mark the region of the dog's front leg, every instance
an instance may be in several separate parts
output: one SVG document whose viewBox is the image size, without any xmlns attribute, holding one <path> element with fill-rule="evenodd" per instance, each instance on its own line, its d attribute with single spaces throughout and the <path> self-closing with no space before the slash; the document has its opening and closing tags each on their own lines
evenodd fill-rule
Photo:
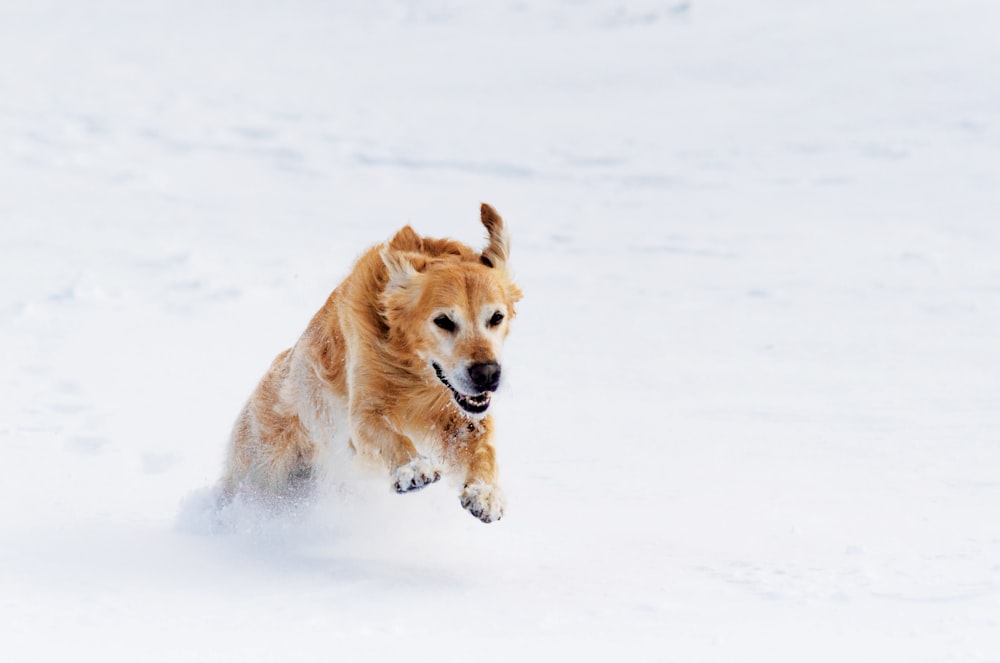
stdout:
<svg viewBox="0 0 1000 663">
<path fill-rule="evenodd" d="M 465 471 L 465 481 L 460 498 L 463 507 L 484 523 L 490 523 L 498 520 L 504 515 L 505 499 L 497 480 L 496 453 L 490 439 L 491 426 L 485 425 L 479 436 L 473 436 L 458 447 L 456 455 L 457 464 Z"/>
<path fill-rule="evenodd" d="M 351 416 L 352 439 L 359 451 L 367 451 L 381 457 L 389 468 L 393 489 L 399 494 L 418 490 L 441 479 L 441 470 L 429 460 L 418 453 L 411 440 L 396 430 L 384 415 L 376 409 L 352 409 Z"/>
</svg>

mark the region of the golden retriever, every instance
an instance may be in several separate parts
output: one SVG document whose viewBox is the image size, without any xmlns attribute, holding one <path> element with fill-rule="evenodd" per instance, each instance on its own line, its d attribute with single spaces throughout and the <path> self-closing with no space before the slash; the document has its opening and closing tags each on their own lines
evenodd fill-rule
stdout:
<svg viewBox="0 0 1000 663">
<path fill-rule="evenodd" d="M 355 453 L 381 459 L 389 473 L 393 489 L 399 493 L 417 491 L 447 474 L 461 484 L 460 504 L 482 522 L 494 522 L 503 516 L 504 498 L 498 483 L 490 403 L 501 379 L 501 349 L 522 293 L 507 271 L 511 240 L 502 219 L 492 207 L 482 203 L 481 220 L 488 232 L 488 245 L 480 252 L 453 240 L 422 237 L 407 225 L 388 242 L 372 247 L 357 262 L 348 277 L 333 291 L 294 346 L 278 355 L 241 412 L 232 431 L 220 495 L 224 504 L 240 493 L 278 500 L 314 480 L 323 457 L 340 438 Z"/>
</svg>

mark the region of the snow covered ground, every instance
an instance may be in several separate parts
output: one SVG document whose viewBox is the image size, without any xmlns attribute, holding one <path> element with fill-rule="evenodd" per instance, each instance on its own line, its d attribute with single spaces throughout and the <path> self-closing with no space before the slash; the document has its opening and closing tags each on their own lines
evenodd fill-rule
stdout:
<svg viewBox="0 0 1000 663">
<path fill-rule="evenodd" d="M 1000 5 L 989 1 L 570 1 L 467 3 L 438 0 L 142 3 L 48 1 L 0 5 L 0 661 L 620 660 L 625 661 L 1000 661 Z M 357 478 L 312 506 L 274 517 L 245 512 L 228 532 L 211 533 L 204 510 L 233 418 L 273 355 L 291 344 L 358 254 L 408 222 L 424 233 L 480 242 L 479 201 L 494 203 L 513 229 L 513 268 L 526 293 L 507 348 L 505 391 L 496 403 L 502 480 L 510 502 L 504 521 L 486 527 L 464 512 L 448 486 L 396 497 L 383 482 Z"/>
</svg>

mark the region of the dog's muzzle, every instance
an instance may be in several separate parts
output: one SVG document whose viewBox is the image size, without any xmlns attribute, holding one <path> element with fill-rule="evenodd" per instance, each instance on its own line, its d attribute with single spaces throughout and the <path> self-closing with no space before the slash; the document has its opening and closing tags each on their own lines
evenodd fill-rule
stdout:
<svg viewBox="0 0 1000 663">
<path fill-rule="evenodd" d="M 431 363 L 439 380 L 451 391 L 456 402 L 462 409 L 470 413 L 476 414 L 480 414 L 486 411 L 491 403 L 491 391 L 484 391 L 477 395 L 472 396 L 463 394 L 454 388 L 448 380 L 440 366 L 436 363 Z"/>
</svg>

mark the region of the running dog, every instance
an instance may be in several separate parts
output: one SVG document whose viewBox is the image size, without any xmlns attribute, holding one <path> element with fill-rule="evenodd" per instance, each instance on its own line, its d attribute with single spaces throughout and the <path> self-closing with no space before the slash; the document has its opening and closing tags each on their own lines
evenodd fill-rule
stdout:
<svg viewBox="0 0 1000 663">
<path fill-rule="evenodd" d="M 241 412 L 232 431 L 221 489 L 222 504 L 241 493 L 278 500 L 313 479 L 332 445 L 345 442 L 353 453 L 382 460 L 396 493 L 413 492 L 439 480 L 444 472 L 459 481 L 461 506 L 486 524 L 502 518 L 505 500 L 498 484 L 490 404 L 501 380 L 501 350 L 522 293 L 507 270 L 511 239 L 502 219 L 490 205 L 481 204 L 481 220 L 488 233 L 488 244 L 481 252 L 453 240 L 422 237 L 406 225 L 390 241 L 371 248 L 357 262 L 348 277 L 333 291 L 294 346 L 278 355 Z"/>
</svg>

